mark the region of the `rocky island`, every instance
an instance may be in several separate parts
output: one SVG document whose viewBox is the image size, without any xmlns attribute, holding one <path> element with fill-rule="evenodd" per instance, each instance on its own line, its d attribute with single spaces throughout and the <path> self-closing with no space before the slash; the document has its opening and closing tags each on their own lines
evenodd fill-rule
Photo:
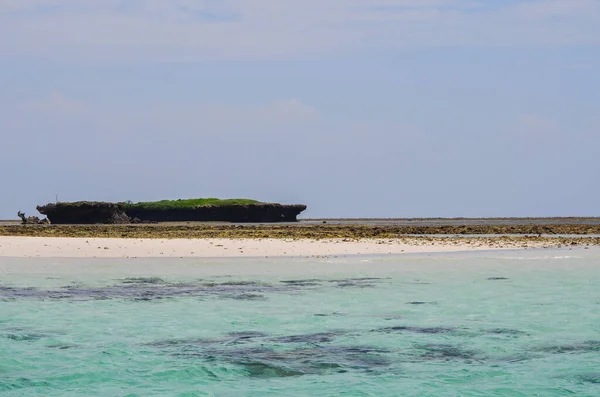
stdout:
<svg viewBox="0 0 600 397">
<path fill-rule="evenodd" d="M 234 222 L 238 223 L 247 222 L 251 223 L 262 222 L 296 222 L 299 214 L 306 209 L 306 205 L 285 205 L 277 203 L 265 203 L 254 200 L 244 199 L 232 199 L 200 198 L 195 199 L 165 200 L 153 202 L 141 202 L 137 203 L 125 202 L 114 203 L 108 202 L 93 202 L 89 201 L 52 203 L 36 207 L 40 213 L 46 215 L 52 224 L 115 224 L 159 222 L 214 221 Z"/>
</svg>

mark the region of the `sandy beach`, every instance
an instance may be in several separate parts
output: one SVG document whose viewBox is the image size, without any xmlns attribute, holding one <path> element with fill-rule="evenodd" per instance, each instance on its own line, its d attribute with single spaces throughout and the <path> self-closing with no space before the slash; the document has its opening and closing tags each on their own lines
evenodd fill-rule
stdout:
<svg viewBox="0 0 600 397">
<path fill-rule="evenodd" d="M 204 239 L 164 239 L 76 238 L 2 236 L 1 236 L 0 237 L 0 257 L 27 257 L 102 258 L 199 257 L 231 258 L 238 257 L 268 257 L 277 256 L 302 257 L 353 255 L 376 255 L 422 253 L 433 253 L 524 248 L 540 248 L 551 244 L 535 241 L 529 242 L 482 238 L 416 238 L 407 237 L 395 239 L 275 239 L 271 238 L 259 239 L 212 238 Z"/>
</svg>

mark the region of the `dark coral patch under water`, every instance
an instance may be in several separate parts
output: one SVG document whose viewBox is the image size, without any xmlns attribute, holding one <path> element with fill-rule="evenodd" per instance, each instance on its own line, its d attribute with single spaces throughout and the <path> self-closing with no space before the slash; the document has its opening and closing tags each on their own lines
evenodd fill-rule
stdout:
<svg viewBox="0 0 600 397">
<path fill-rule="evenodd" d="M 301 279 L 299 280 L 283 280 L 280 282 L 287 285 L 302 286 L 315 286 L 323 284 L 323 280 L 315 279 Z"/>
<path fill-rule="evenodd" d="M 192 359 L 199 359 L 217 366 L 227 364 L 234 365 L 240 368 L 250 377 L 282 377 L 308 375 L 325 375 L 329 373 L 339 373 L 353 370 L 371 372 L 384 369 L 390 365 L 391 361 L 382 354 L 386 351 L 366 347 L 317 346 L 308 348 L 279 349 L 263 347 L 254 347 L 234 349 L 210 349 L 194 352 L 190 351 L 178 353 L 177 356 Z"/>
<path fill-rule="evenodd" d="M 165 284 L 165 281 L 160 278 L 156 277 L 132 277 L 122 280 L 122 283 L 127 284 Z"/>
<path fill-rule="evenodd" d="M 381 328 L 375 331 L 390 333 L 395 332 L 407 332 L 425 334 L 437 334 L 448 333 L 452 332 L 456 330 L 455 328 L 437 327 L 425 327 L 403 326 L 393 326 L 389 327 Z"/>
<path fill-rule="evenodd" d="M 214 281 L 180 282 L 170 282 L 157 277 L 131 277 L 119 281 L 117 284 L 99 287 L 89 287 L 78 284 L 67 285 L 55 290 L 47 290 L 29 287 L 0 286 L 0 299 L 9 300 L 29 298 L 28 299 L 78 300 L 129 299 L 141 301 L 153 301 L 167 298 L 184 297 L 215 297 L 224 299 L 245 300 L 265 300 L 268 293 L 295 293 L 304 291 L 309 287 L 371 287 L 376 279 L 368 278 L 351 278 L 340 280 L 285 280 L 278 283 L 267 283 L 250 280 L 236 280 L 221 282 Z"/>
<path fill-rule="evenodd" d="M 5 338 L 13 341 L 26 342 L 34 342 L 60 334 L 60 332 L 44 330 L 39 330 L 34 328 L 24 327 L 9 327 L 0 329 L 0 338 Z"/>
<path fill-rule="evenodd" d="M 241 369 L 250 377 L 282 377 L 308 375 L 320 375 L 354 370 L 370 372 L 389 366 L 388 350 L 365 346 L 335 346 L 330 344 L 337 336 L 345 333 L 344 331 L 323 333 L 302 334 L 283 336 L 274 336 L 254 331 L 245 331 L 226 334 L 221 337 L 210 339 L 181 339 L 157 341 L 145 345 L 162 350 L 178 358 L 202 360 L 204 366 L 218 366 L 233 365 Z"/>
<path fill-rule="evenodd" d="M 272 341 L 276 342 L 285 343 L 325 343 L 333 341 L 337 335 L 335 333 L 325 332 L 324 333 L 304 334 L 299 335 L 285 336 L 272 339 Z"/>
<path fill-rule="evenodd" d="M 12 333 L 8 333 L 2 334 L 2 336 L 8 339 L 15 341 L 36 341 L 41 339 L 47 336 L 47 335 L 41 333 L 33 332 L 10 332 Z"/>
<path fill-rule="evenodd" d="M 527 333 L 519 330 L 507 328 L 493 328 L 495 329 L 490 329 L 483 331 L 489 334 L 501 335 L 512 336 L 517 336 L 528 335 Z"/>
<path fill-rule="evenodd" d="M 533 350 L 538 352 L 558 354 L 565 353 L 579 353 L 600 352 L 600 341 L 593 340 L 580 343 L 557 345 L 545 346 L 534 348 Z"/>
<path fill-rule="evenodd" d="M 472 361 L 483 356 L 482 354 L 474 350 L 462 348 L 458 346 L 443 344 L 428 344 L 419 347 L 419 358 L 426 360 L 439 360 L 443 361 L 458 360 L 463 360 Z"/>
<path fill-rule="evenodd" d="M 323 317 L 340 316 L 345 316 L 348 314 L 339 312 L 334 312 L 332 313 L 320 313 L 314 314 L 314 316 L 319 317 Z"/>
<path fill-rule="evenodd" d="M 577 380 L 586 383 L 591 383 L 600 385 L 600 372 L 592 372 L 590 373 L 585 373 L 576 375 L 575 378 Z"/>
</svg>

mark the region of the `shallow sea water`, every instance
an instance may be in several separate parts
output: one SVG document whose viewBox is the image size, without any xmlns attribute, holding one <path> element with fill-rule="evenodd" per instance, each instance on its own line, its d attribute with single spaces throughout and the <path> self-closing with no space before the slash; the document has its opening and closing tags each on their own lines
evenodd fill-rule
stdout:
<svg viewBox="0 0 600 397">
<path fill-rule="evenodd" d="M 0 396 L 561 396 L 600 396 L 600 250 L 571 250 L 541 250 L 438 255 L 304 259 L 245 259 L 229 260 L 159 259 L 133 260 L 0 258 Z"/>
</svg>

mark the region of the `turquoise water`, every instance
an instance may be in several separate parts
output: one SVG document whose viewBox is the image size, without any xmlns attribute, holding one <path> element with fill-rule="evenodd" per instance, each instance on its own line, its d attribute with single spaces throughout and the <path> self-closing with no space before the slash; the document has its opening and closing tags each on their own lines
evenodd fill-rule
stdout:
<svg viewBox="0 0 600 397">
<path fill-rule="evenodd" d="M 441 396 L 600 396 L 600 252 L 596 250 L 540 251 L 371 258 L 248 260 L 57 260 L 0 258 L 0 396 Z"/>
</svg>

